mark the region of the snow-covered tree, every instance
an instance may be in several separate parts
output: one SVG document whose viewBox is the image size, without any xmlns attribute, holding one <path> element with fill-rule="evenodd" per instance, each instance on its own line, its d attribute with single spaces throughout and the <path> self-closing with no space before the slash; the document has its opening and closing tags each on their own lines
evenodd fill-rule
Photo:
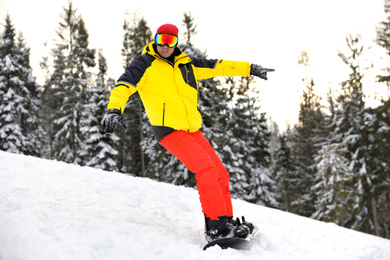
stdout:
<svg viewBox="0 0 390 260">
<path fill-rule="evenodd" d="M 58 38 L 52 51 L 53 59 L 54 57 L 53 66 L 54 70 L 49 81 L 45 85 L 45 91 L 51 94 L 51 103 L 47 104 L 52 106 L 52 110 L 54 113 L 52 124 L 53 144 L 53 154 L 55 159 L 76 164 L 80 164 L 83 160 L 81 157 L 84 142 L 82 134 L 80 130 L 82 126 L 80 122 L 84 108 L 85 94 L 85 90 L 89 87 L 91 74 L 87 69 L 95 66 L 95 50 L 89 48 L 89 36 L 82 17 L 77 15 L 77 11 L 73 6 L 71 1 L 68 6 L 63 8 L 62 20 L 57 31 Z"/>
<path fill-rule="evenodd" d="M 191 13 L 189 12 L 190 13 L 186 13 L 182 14 L 184 15 L 182 22 L 183 22 L 183 27 L 184 25 L 186 29 L 185 32 L 181 35 L 183 35 L 183 43 L 184 41 L 186 45 L 192 46 L 191 38 L 197 33 L 196 29 L 197 25 L 195 23 Z"/>
<path fill-rule="evenodd" d="M 314 185 L 314 181 L 316 170 L 316 166 L 314 158 L 321 145 L 324 141 L 324 136 L 326 132 L 324 129 L 326 123 L 323 111 L 323 107 L 320 103 L 321 99 L 314 91 L 315 85 L 314 80 L 310 75 L 310 68 L 309 55 L 304 51 L 298 59 L 298 63 L 305 69 L 305 77 L 301 80 L 305 86 L 301 99 L 299 114 L 299 121 L 291 135 L 288 136 L 291 143 L 290 156 L 295 169 L 292 173 L 294 173 L 292 182 L 295 190 L 290 206 L 291 211 L 298 214 L 306 216 L 311 216 L 314 211 L 314 206 L 315 196 L 310 189 Z"/>
<path fill-rule="evenodd" d="M 117 148 L 119 140 L 118 136 L 115 134 L 107 134 L 100 131 L 100 123 L 105 113 L 110 92 L 110 90 L 114 85 L 113 79 L 106 80 L 107 66 L 106 58 L 103 56 L 102 51 L 99 51 L 98 63 L 99 71 L 94 85 L 90 88 L 85 88 L 85 94 L 88 101 L 84 106 L 83 117 L 81 121 L 81 132 L 85 140 L 85 144 L 81 155 L 83 159 L 83 164 L 92 167 L 112 171 L 117 171 L 117 157 L 118 153 Z"/>
<path fill-rule="evenodd" d="M 387 55 L 390 55 L 390 0 L 384 0 L 384 10 L 386 17 L 384 21 L 380 22 L 376 29 L 376 43 L 380 46 L 387 50 L 386 51 Z M 387 82 L 387 85 L 390 86 L 390 67 L 384 68 L 384 69 L 387 73 L 387 75 L 382 75 L 378 76 L 378 81 L 381 82 Z"/>
<path fill-rule="evenodd" d="M 148 133 L 149 124 L 146 113 L 139 96 L 138 91 L 132 95 L 127 104 L 123 115 L 124 115 L 126 122 L 129 126 L 126 130 L 120 129 L 118 134 L 121 140 L 121 148 L 119 151 L 119 166 L 121 171 L 142 176 L 146 175 L 146 162 L 144 153 L 144 149 L 141 144 L 145 138 L 144 135 Z M 135 57 L 141 55 L 144 46 L 152 40 L 152 33 L 146 21 L 143 17 L 139 19 L 135 13 L 130 21 L 125 20 L 123 27 L 124 35 L 122 51 L 123 61 L 124 68 L 128 66 Z"/>
<path fill-rule="evenodd" d="M 205 136 L 210 143 L 225 166 L 226 168 L 228 161 L 225 155 L 227 148 L 224 144 L 227 138 L 225 130 L 225 127 L 228 120 L 228 114 L 227 114 L 229 102 L 227 94 L 227 89 L 221 86 L 221 82 L 219 78 L 210 78 L 212 79 L 201 80 L 199 83 L 198 95 L 199 103 L 199 110 L 202 116 L 203 123 L 202 126 L 202 130 Z M 192 48 L 192 55 L 196 57 L 198 55 Z M 203 57 L 206 57 L 203 52 Z"/>
<path fill-rule="evenodd" d="M 378 229 L 379 235 L 386 238 L 390 238 L 390 161 L 390 99 L 382 100 L 382 104 L 374 110 L 376 120 L 375 121 L 375 125 L 370 125 L 371 130 L 374 134 L 375 140 L 372 141 L 371 152 L 374 156 L 374 162 L 371 166 L 372 170 L 376 177 L 375 182 L 375 188 L 374 193 L 376 196 L 375 204 L 377 209 Z"/>
<path fill-rule="evenodd" d="M 5 26 L 0 43 L 0 109 L 1 113 L 0 118 L 0 149 L 15 153 L 21 153 L 29 155 L 40 156 L 41 138 L 43 131 L 39 124 L 38 112 L 40 105 L 40 87 L 32 76 L 32 72 L 29 61 L 30 55 L 30 49 L 26 47 L 22 33 L 17 37 L 9 14 L 5 19 Z"/>
<path fill-rule="evenodd" d="M 259 94 L 250 86 L 254 79 L 251 77 L 243 77 L 237 81 L 233 78 L 227 78 L 229 89 L 227 97 L 230 102 L 230 107 L 226 112 L 227 121 L 222 127 L 225 133 L 223 141 L 220 145 L 223 148 L 222 157 L 227 169 L 230 173 L 231 191 L 233 196 L 244 199 L 251 202 L 264 205 L 276 205 L 276 197 L 273 191 L 274 181 L 271 177 L 271 173 L 269 169 L 270 163 L 270 155 L 268 149 L 269 133 L 264 113 L 260 113 L 260 108 L 258 102 L 255 97 Z"/>
<path fill-rule="evenodd" d="M 315 159 L 316 164 L 317 162 L 316 184 L 312 188 L 316 196 L 315 208 L 316 210 L 312 217 L 320 220 L 332 222 L 343 226 L 349 221 L 353 207 L 356 201 L 353 201 L 352 193 L 353 179 L 353 174 L 348 166 L 348 162 L 344 155 L 347 152 L 345 144 L 331 144 L 322 146 Z"/>
<path fill-rule="evenodd" d="M 294 149 L 291 145 L 293 145 L 293 142 L 289 141 L 293 131 L 289 127 L 284 134 L 279 135 L 280 144 L 280 148 L 275 152 L 274 172 L 275 180 L 276 184 L 275 184 L 277 192 L 278 208 L 292 213 L 295 209 L 295 204 L 296 192 L 299 188 L 298 189 L 300 182 L 299 173 L 295 164 L 295 162 L 291 156 L 291 154 Z"/>
<path fill-rule="evenodd" d="M 338 97 L 339 109 L 336 119 L 336 125 L 334 139 L 335 143 L 341 143 L 346 145 L 348 149 L 346 156 L 349 162 L 349 167 L 353 171 L 355 178 L 355 187 L 354 200 L 357 201 L 354 209 L 353 218 L 346 225 L 355 229 L 370 233 L 378 234 L 377 203 L 376 184 L 378 181 L 378 174 L 372 170 L 375 166 L 376 156 L 373 152 L 372 143 L 375 139 L 374 132 L 371 126 L 374 124 L 375 118 L 372 113 L 367 110 L 365 106 L 365 96 L 363 92 L 363 85 L 362 80 L 364 76 L 364 61 L 362 58 L 364 47 L 361 42 L 361 36 L 357 35 L 347 35 L 346 40 L 350 53 L 347 55 L 339 52 L 339 56 L 343 61 L 351 70 L 349 77 L 342 85 L 343 93 Z"/>
</svg>

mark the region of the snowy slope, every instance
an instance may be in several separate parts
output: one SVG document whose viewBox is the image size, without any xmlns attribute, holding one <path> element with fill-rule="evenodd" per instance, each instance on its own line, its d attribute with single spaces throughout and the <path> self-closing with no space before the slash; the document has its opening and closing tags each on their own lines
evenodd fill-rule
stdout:
<svg viewBox="0 0 390 260">
<path fill-rule="evenodd" d="M 332 224 L 316 221 L 273 209 L 251 204 L 237 200 L 233 201 L 236 215 L 242 214 L 259 226 L 261 232 L 250 251 L 222 250 L 215 246 L 203 252 L 202 247 L 205 243 L 203 236 L 203 218 L 196 190 L 157 182 L 150 180 L 47 160 L 7 153 L 0 151 L 0 260 L 57 259 L 83 259 L 203 259 L 295 259 L 390 260 L 390 240 L 380 238 L 342 228 Z"/>
</svg>

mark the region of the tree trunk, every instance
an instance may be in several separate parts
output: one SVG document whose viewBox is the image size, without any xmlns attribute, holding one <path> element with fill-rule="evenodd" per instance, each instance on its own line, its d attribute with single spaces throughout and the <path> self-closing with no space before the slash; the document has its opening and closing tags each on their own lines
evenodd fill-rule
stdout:
<svg viewBox="0 0 390 260">
<path fill-rule="evenodd" d="M 143 126 L 142 115 L 143 117 L 142 109 L 141 100 L 139 100 L 138 105 L 139 120 L 140 130 L 140 147 L 141 165 L 141 174 L 144 178 L 145 176 L 145 163 L 144 154 L 142 146 L 143 139 Z"/>
<path fill-rule="evenodd" d="M 374 232 L 376 236 L 379 236 L 379 226 L 377 216 L 376 203 L 375 198 L 371 198 L 371 205 L 372 215 L 372 219 L 374 227 Z"/>
</svg>

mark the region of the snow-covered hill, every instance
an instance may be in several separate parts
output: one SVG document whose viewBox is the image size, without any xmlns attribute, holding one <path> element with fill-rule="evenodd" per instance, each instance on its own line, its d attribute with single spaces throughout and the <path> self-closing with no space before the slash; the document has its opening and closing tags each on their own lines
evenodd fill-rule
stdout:
<svg viewBox="0 0 390 260">
<path fill-rule="evenodd" d="M 0 260 L 58 259 L 81 260 L 96 259 L 225 259 L 291 259 L 390 260 L 390 240 L 380 238 L 280 211 L 236 200 L 233 203 L 237 215 L 245 214 L 246 218 L 259 226 L 261 232 L 250 251 L 225 250 L 215 247 L 203 251 L 204 240 L 203 233 L 204 222 L 196 190 L 157 182 L 148 179 L 140 178 L 57 162 L 7 153 L 0 151 Z"/>
</svg>

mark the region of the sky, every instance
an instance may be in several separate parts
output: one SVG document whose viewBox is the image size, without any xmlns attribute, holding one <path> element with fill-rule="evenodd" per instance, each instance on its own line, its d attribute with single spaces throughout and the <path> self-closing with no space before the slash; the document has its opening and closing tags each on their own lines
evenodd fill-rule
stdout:
<svg viewBox="0 0 390 260">
<path fill-rule="evenodd" d="M 179 33 L 184 32 L 183 21 L 183 12 L 190 12 L 197 27 L 197 34 L 192 38 L 193 45 L 202 51 L 207 51 L 208 58 L 245 61 L 276 69 L 269 76 L 268 82 L 257 78 L 256 87 L 260 89 L 259 99 L 263 111 L 283 128 L 288 124 L 296 124 L 298 116 L 300 97 L 305 86 L 301 79 L 307 75 L 313 78 L 316 84 L 315 91 L 326 99 L 326 94 L 330 87 L 337 90 L 341 81 L 348 79 L 349 69 L 337 55 L 338 51 L 348 54 L 345 38 L 347 34 L 361 33 L 366 49 L 365 54 L 369 64 L 373 63 L 373 67 L 366 75 L 366 93 L 372 99 L 378 93 L 384 93 L 387 88 L 384 84 L 375 84 L 375 75 L 380 74 L 380 69 L 386 67 L 386 52 L 373 42 L 376 36 L 375 27 L 386 18 L 383 9 L 383 0 L 332 0 L 324 1 L 302 0 L 242 0 L 238 1 L 210 0 L 187 1 L 173 0 L 169 1 L 143 0 L 126 1 L 116 0 L 92 2 L 88 0 L 73 0 L 73 4 L 84 20 L 89 33 L 90 48 L 102 49 L 108 63 L 108 76 L 117 79 L 124 72 L 120 52 L 123 36 L 122 24 L 129 14 L 137 12 L 139 17 L 144 17 L 153 33 L 163 23 L 172 23 L 178 26 Z M 22 32 L 31 51 L 31 67 L 40 84 L 42 80 L 42 74 L 38 63 L 48 54 L 56 36 L 55 32 L 61 20 L 60 15 L 68 4 L 68 0 L 0 0 L 0 24 L 3 25 L 5 16 L 8 11 L 16 29 Z M 297 61 L 302 51 L 308 51 L 311 67 L 308 75 Z"/>
</svg>

